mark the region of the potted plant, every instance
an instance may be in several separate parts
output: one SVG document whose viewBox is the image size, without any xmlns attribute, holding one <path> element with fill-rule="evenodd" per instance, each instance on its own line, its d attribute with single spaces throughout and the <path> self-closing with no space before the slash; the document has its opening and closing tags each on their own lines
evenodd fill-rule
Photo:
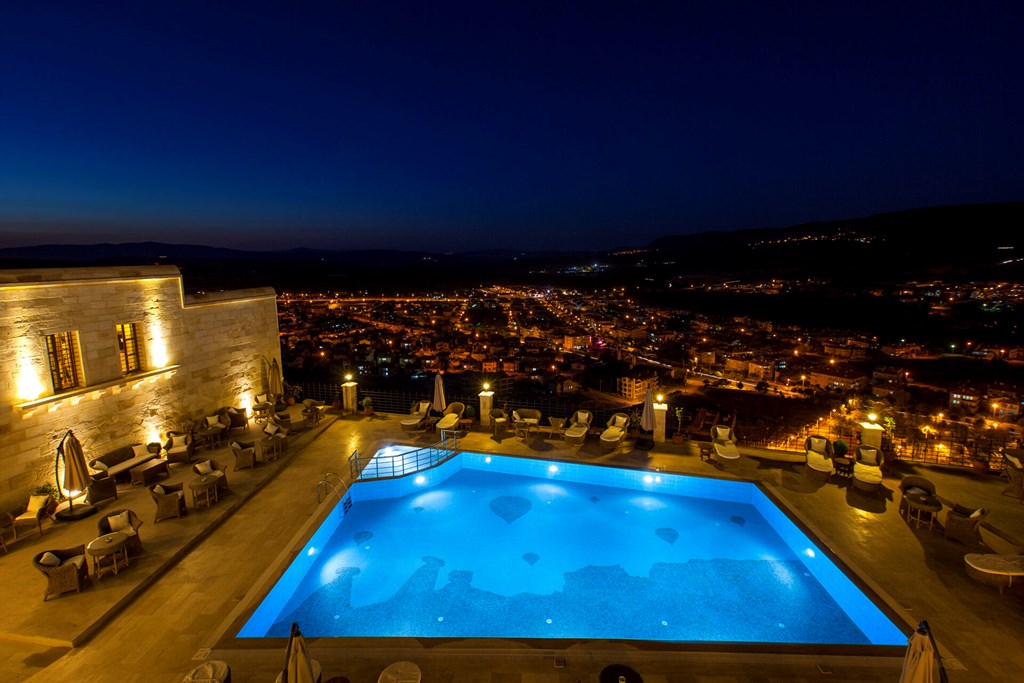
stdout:
<svg viewBox="0 0 1024 683">
<path fill-rule="evenodd" d="M 51 499 L 46 508 L 46 514 L 51 517 L 55 514 L 58 504 L 64 497 L 58 488 L 52 483 L 47 482 L 36 487 L 34 491 L 34 495 L 49 495 Z"/>
<path fill-rule="evenodd" d="M 337 392 L 334 396 L 332 400 L 332 408 L 336 410 L 341 410 L 342 406 L 342 396 L 341 392 Z"/>
<path fill-rule="evenodd" d="M 976 452 L 973 457 L 972 464 L 974 470 L 980 473 L 986 473 L 989 469 L 990 455 L 986 453 Z"/>
<path fill-rule="evenodd" d="M 682 422 L 684 411 L 683 407 L 677 407 L 674 412 L 677 423 L 677 428 L 672 438 L 674 444 L 681 445 L 684 440 L 682 430 L 683 426 Z"/>
<path fill-rule="evenodd" d="M 463 414 L 463 419 L 471 421 L 476 417 L 476 409 L 471 405 L 466 405 Z"/>
<path fill-rule="evenodd" d="M 365 396 L 360 402 L 360 406 L 364 409 L 364 414 L 368 415 L 372 415 L 373 413 L 372 398 L 369 396 Z"/>
<path fill-rule="evenodd" d="M 849 450 L 848 444 L 844 441 L 839 439 L 833 442 L 833 449 L 834 457 L 839 458 L 845 458 Z"/>
<path fill-rule="evenodd" d="M 302 392 L 302 388 L 297 385 L 290 384 L 287 382 L 283 382 L 283 395 L 284 399 L 288 405 L 293 405 L 301 398 Z"/>
</svg>

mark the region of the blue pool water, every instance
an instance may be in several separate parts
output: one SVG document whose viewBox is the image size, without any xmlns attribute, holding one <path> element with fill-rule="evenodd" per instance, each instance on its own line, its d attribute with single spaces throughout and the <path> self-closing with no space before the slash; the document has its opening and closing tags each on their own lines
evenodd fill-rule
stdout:
<svg viewBox="0 0 1024 683">
<path fill-rule="evenodd" d="M 739 482 L 463 453 L 437 468 L 395 480 L 355 483 L 348 513 L 338 504 L 241 629 L 237 637 L 287 637 L 291 623 L 300 622 L 304 635 L 324 637 L 391 637 L 624 639 L 687 642 L 728 642 L 905 645 L 907 636 L 787 517 L 755 485 Z M 377 457 L 402 457 L 393 449 Z"/>
</svg>

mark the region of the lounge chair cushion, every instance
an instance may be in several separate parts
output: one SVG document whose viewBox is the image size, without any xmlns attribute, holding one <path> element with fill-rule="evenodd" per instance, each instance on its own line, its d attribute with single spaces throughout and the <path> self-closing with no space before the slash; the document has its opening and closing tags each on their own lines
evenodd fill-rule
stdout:
<svg viewBox="0 0 1024 683">
<path fill-rule="evenodd" d="M 442 418 L 437 424 L 438 428 L 442 429 L 454 427 L 459 421 L 459 416 L 454 413 L 449 413 Z"/>
<path fill-rule="evenodd" d="M 53 553 L 48 551 L 43 554 L 38 563 L 46 566 L 55 567 L 60 566 L 61 560 Z"/>
<path fill-rule="evenodd" d="M 47 505 L 50 499 L 50 495 L 31 495 L 26 510 L 25 515 L 31 514 L 33 517 L 40 510 Z"/>
<path fill-rule="evenodd" d="M 218 414 L 213 416 L 206 416 L 207 425 L 211 428 L 220 424 L 220 420 Z"/>
<path fill-rule="evenodd" d="M 162 485 L 157 484 L 153 488 L 153 492 L 158 494 L 160 495 L 164 495 L 166 494 L 166 490 L 164 489 Z"/>
<path fill-rule="evenodd" d="M 133 457 L 143 457 L 149 455 L 149 451 L 147 446 L 143 444 L 135 444 L 137 445 L 132 445 Z"/>
<path fill-rule="evenodd" d="M 195 469 L 199 475 L 204 476 L 209 474 L 213 471 L 212 466 L 209 460 L 195 464 Z"/>
<path fill-rule="evenodd" d="M 171 448 L 187 448 L 187 435 L 172 435 L 171 438 Z"/>
<path fill-rule="evenodd" d="M 134 532 L 129 517 L 129 513 L 126 511 L 115 516 L 107 517 L 111 532 L 121 531 L 130 535 Z"/>
<path fill-rule="evenodd" d="M 625 416 L 616 416 L 613 422 L 613 427 L 620 428 L 625 427 L 627 419 Z"/>
<path fill-rule="evenodd" d="M 274 424 L 268 424 L 263 431 L 269 435 L 273 435 L 276 434 L 278 430 L 278 426 Z"/>
<path fill-rule="evenodd" d="M 930 493 L 924 489 L 917 487 L 908 487 L 904 493 L 908 495 L 930 495 Z"/>
<path fill-rule="evenodd" d="M 862 451 L 858 451 L 858 457 L 860 462 L 866 465 L 876 466 L 879 464 L 876 456 L 878 452 L 873 450 L 864 450 Z"/>
<path fill-rule="evenodd" d="M 809 441 L 809 449 L 817 452 L 821 453 L 825 452 L 827 447 L 825 439 L 816 437 L 811 437 Z"/>
</svg>

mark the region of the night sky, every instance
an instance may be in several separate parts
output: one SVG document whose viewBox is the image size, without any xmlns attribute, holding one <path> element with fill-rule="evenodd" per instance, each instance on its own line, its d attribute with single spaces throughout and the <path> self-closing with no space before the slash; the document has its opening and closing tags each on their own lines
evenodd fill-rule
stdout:
<svg viewBox="0 0 1024 683">
<path fill-rule="evenodd" d="M 0 245 L 157 241 L 262 250 L 300 247 L 421 249 L 450 252 L 483 248 L 590 249 L 642 245 L 661 235 L 797 224 L 925 206 L 1024 199 L 1023 87 L 1024 2 L 812 2 L 474 3 L 313 1 L 224 3 L 206 2 L 8 2 L 0 19 Z"/>
</svg>

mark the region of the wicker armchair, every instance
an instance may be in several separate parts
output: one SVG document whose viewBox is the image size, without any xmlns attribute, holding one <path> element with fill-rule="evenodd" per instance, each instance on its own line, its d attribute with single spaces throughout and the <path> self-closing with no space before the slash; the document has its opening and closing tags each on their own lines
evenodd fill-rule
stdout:
<svg viewBox="0 0 1024 683">
<path fill-rule="evenodd" d="M 976 547 L 982 543 L 980 532 L 981 523 L 990 511 L 984 508 L 972 509 L 958 505 L 954 505 L 948 511 L 944 528 L 944 539 L 952 538 L 970 547 Z"/>
<path fill-rule="evenodd" d="M 78 593 L 88 578 L 88 564 L 86 560 L 84 544 L 72 548 L 44 551 L 39 553 L 32 558 L 32 565 L 47 577 L 47 585 L 44 594 L 44 602 L 51 596 L 74 590 Z M 50 554 L 54 555 L 59 564 L 43 564 L 44 556 Z"/>
<path fill-rule="evenodd" d="M 116 482 L 115 478 L 110 476 L 93 477 L 90 482 L 87 488 L 87 493 L 86 502 L 92 505 L 105 500 L 112 499 L 116 500 L 118 496 Z"/>
<path fill-rule="evenodd" d="M 184 490 L 182 483 L 172 484 L 156 484 L 149 488 L 150 493 L 157 506 L 154 523 L 172 517 L 179 518 L 187 512 Z"/>
<path fill-rule="evenodd" d="M 167 440 L 163 446 L 167 463 L 188 463 L 192 461 L 195 445 L 191 434 L 184 432 L 171 430 L 166 433 Z"/>
<path fill-rule="evenodd" d="M 235 457 L 234 468 L 235 471 L 246 468 L 253 469 L 256 463 L 256 451 L 254 442 L 249 442 L 243 443 L 234 441 L 229 445 Z"/>
<path fill-rule="evenodd" d="M 142 552 L 142 546 L 140 537 L 138 533 L 138 529 L 143 523 L 142 519 L 132 510 L 121 509 L 117 510 L 113 510 L 103 515 L 99 520 L 97 524 L 99 535 L 111 534 L 114 530 L 110 519 L 126 513 L 130 529 L 135 533 L 128 533 L 127 526 L 119 530 L 128 534 L 128 539 L 126 547 L 129 552 L 137 554 Z"/>
<path fill-rule="evenodd" d="M 246 430 L 249 425 L 249 418 L 248 411 L 244 408 L 237 408 L 228 406 L 222 408 L 218 411 L 221 415 L 227 418 L 227 431 L 230 432 L 234 430 Z"/>
<path fill-rule="evenodd" d="M 198 475 L 203 476 L 209 474 L 219 475 L 217 482 L 217 489 L 218 495 L 225 493 L 229 490 L 226 472 L 226 468 L 217 461 L 212 459 L 201 461 L 193 464 L 193 471 Z M 209 463 L 211 471 L 207 472 L 203 471 L 203 467 L 204 463 Z"/>
</svg>

